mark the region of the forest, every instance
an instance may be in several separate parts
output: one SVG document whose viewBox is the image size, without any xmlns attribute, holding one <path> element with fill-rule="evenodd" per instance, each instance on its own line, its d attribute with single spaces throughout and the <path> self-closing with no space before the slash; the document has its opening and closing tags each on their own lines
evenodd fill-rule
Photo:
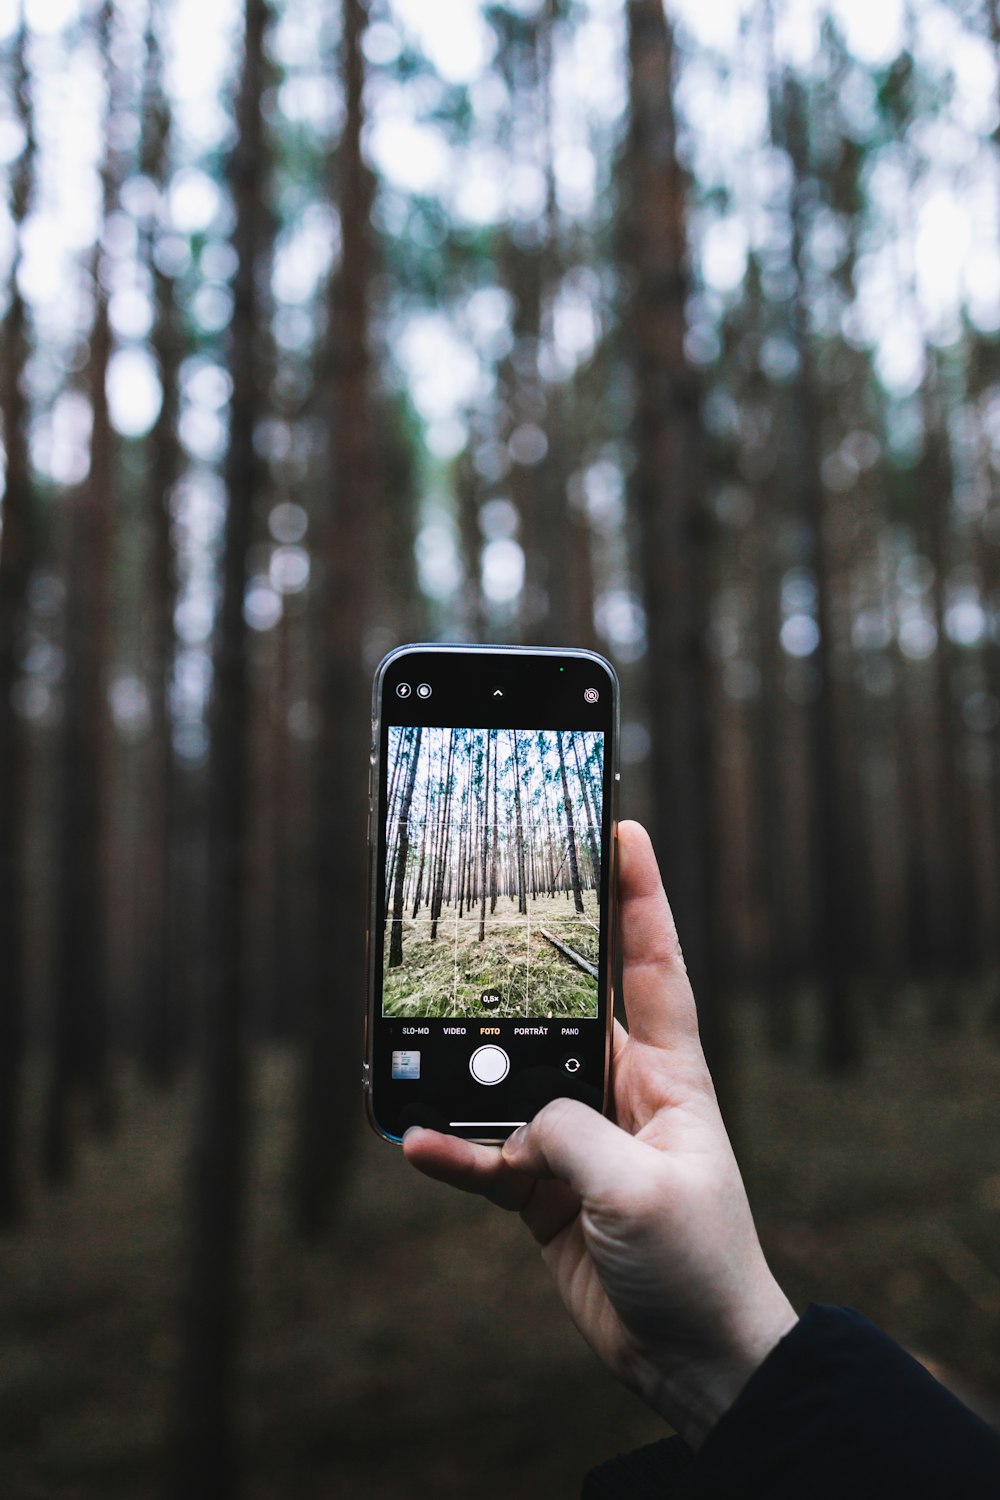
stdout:
<svg viewBox="0 0 1000 1500">
<path fill-rule="evenodd" d="M 389 730 L 384 962 L 383 1014 L 399 1016 L 461 1016 L 489 1014 L 495 1016 L 596 1016 L 598 1005 L 600 851 L 603 817 L 603 736 L 595 732 L 397 728 Z"/>
<path fill-rule="evenodd" d="M 1000 1395 L 1000 503 L 1000 2 L 990 0 L 0 0 L 0 1469 L 11 1500 L 352 1496 L 574 1496 L 587 1464 L 659 1434 L 566 1327 L 519 1223 L 409 1175 L 397 1152 L 365 1132 L 360 1094 L 371 675 L 385 652 L 408 640 L 596 647 L 622 682 L 621 811 L 650 827 L 698 999 L 701 1034 L 773 1265 L 794 1299 L 851 1302 L 992 1409 Z M 413 973 L 432 966 L 431 1005 L 499 992 L 512 1013 L 586 1014 L 592 1005 L 600 744 L 582 733 L 424 729 L 395 739 L 384 961 L 387 1005 L 414 1005 Z"/>
</svg>

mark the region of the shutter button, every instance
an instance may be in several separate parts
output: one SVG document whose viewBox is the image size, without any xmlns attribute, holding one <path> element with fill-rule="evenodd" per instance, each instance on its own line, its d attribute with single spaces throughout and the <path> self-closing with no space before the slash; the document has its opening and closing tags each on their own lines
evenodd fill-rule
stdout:
<svg viewBox="0 0 1000 1500">
<path fill-rule="evenodd" d="M 499 1046 L 489 1044 L 477 1048 L 471 1056 L 469 1066 L 473 1077 L 480 1083 L 486 1085 L 495 1085 L 502 1081 L 509 1073 L 510 1063 L 508 1054 Z"/>
</svg>

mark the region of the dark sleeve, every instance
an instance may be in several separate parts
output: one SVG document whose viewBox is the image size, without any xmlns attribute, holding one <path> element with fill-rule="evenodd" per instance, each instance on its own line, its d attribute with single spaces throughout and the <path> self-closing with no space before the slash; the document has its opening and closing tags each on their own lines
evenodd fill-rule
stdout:
<svg viewBox="0 0 1000 1500">
<path fill-rule="evenodd" d="M 675 1438 L 606 1463 L 586 1477 L 582 1500 L 717 1500 L 884 1500 L 897 1494 L 911 1500 L 996 1500 L 1000 1493 L 1000 1437 L 951 1394 L 916 1361 L 860 1314 L 845 1308 L 813 1306 L 769 1356 L 694 1456 Z"/>
</svg>

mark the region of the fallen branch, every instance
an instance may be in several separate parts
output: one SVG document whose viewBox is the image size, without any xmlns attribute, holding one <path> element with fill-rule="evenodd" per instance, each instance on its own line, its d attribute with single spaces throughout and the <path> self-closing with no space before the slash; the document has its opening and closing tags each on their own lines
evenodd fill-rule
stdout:
<svg viewBox="0 0 1000 1500">
<path fill-rule="evenodd" d="M 541 935 L 574 964 L 595 979 L 598 979 L 598 969 L 581 955 L 558 939 L 548 931 L 540 928 Z"/>
</svg>

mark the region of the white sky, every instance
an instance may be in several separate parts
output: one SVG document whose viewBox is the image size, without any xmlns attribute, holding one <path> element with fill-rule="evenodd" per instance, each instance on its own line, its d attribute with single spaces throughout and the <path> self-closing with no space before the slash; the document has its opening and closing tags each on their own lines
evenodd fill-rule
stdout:
<svg viewBox="0 0 1000 1500">
<path fill-rule="evenodd" d="M 879 210 L 866 232 L 854 330 L 877 349 L 883 378 L 902 394 L 919 378 L 919 362 L 908 353 L 922 330 L 944 342 L 955 336 L 963 307 L 987 330 L 1000 326 L 999 230 L 996 153 L 981 146 L 997 121 L 997 63 L 984 39 L 971 34 L 943 0 L 923 0 L 914 32 L 921 66 L 932 75 L 954 74 L 952 99 L 905 160 L 875 162 L 870 178 Z M 671 11 L 699 55 L 684 70 L 680 95 L 700 184 L 728 189 L 731 207 L 698 216 L 700 268 L 708 285 L 724 297 L 738 296 L 748 248 L 768 235 L 768 200 L 778 209 L 783 186 L 760 175 L 767 158 L 767 109 L 759 57 L 745 42 L 761 12 L 752 0 L 672 0 Z M 89 8 L 80 0 L 27 0 L 41 152 L 40 195 L 25 234 L 23 285 L 47 338 L 66 341 L 87 313 L 73 304 L 79 262 L 96 230 L 101 91 L 97 60 L 88 45 L 69 45 L 65 29 Z M 373 90 L 367 147 L 383 181 L 403 191 L 439 196 L 448 212 L 477 224 L 540 214 L 544 201 L 543 163 L 518 151 L 507 157 L 488 129 L 475 132 L 468 148 L 455 148 L 426 113 L 434 88 L 394 86 L 382 74 Z M 180 234 L 205 231 L 221 213 L 218 189 L 196 162 L 223 140 L 227 122 L 224 94 L 238 46 L 239 0 L 175 0 L 165 51 L 181 159 L 166 208 Z M 624 32 L 621 0 L 589 0 L 575 29 L 555 50 L 552 112 L 557 195 L 564 219 L 586 221 L 596 208 L 595 132 L 617 121 L 624 106 Z M 776 7 L 776 56 L 804 69 L 813 65 L 820 16 L 831 10 L 856 58 L 873 66 L 887 63 L 907 41 L 903 0 L 787 0 Z M 389 0 L 389 14 L 398 34 L 423 51 L 445 83 L 492 87 L 493 33 L 471 0 Z M 471 365 L 488 363 L 470 331 L 424 316 L 398 344 L 400 362 L 419 410 L 431 424 L 457 415 L 487 384 Z M 335 216 L 318 206 L 281 237 L 275 287 L 282 302 L 306 304 L 339 250 Z M 294 86 L 309 81 L 322 40 L 322 8 L 303 0 L 288 0 L 277 38 Z M 564 377 L 589 353 L 600 324 L 591 300 L 577 288 L 562 294 L 555 330 Z M 126 429 L 134 432 L 154 406 L 142 381 L 135 382 L 136 412 L 127 413 L 129 383 L 121 382 L 117 406 Z M 142 292 L 133 286 L 119 304 L 121 329 L 143 329 Z M 0 39 L 10 36 L 17 14 L 16 0 L 0 0 Z M 373 52 L 392 57 L 392 29 L 381 24 Z M 907 257 L 910 294 L 899 296 L 899 259 Z M 121 11 L 142 21 L 143 0 L 131 0 Z M 538 10 L 534 0 L 518 0 L 523 11 Z M 898 290 L 888 300 L 880 289 L 891 282 Z"/>
<path fill-rule="evenodd" d="M 925 337 L 945 344 L 957 337 L 964 314 L 984 331 L 1000 330 L 1000 164 L 989 136 L 997 124 L 998 76 L 993 50 L 944 0 L 781 0 L 775 7 L 775 58 L 805 72 L 823 65 L 815 56 L 821 16 L 832 12 L 858 62 L 884 67 L 913 36 L 920 69 L 941 87 L 953 83 L 938 116 L 872 155 L 867 175 L 872 209 L 861 228 L 856 301 L 843 315 L 847 336 L 873 350 L 879 374 L 890 392 L 904 399 L 921 380 Z M 397 193 L 436 196 L 447 214 L 472 226 L 539 217 L 547 186 L 536 130 L 523 130 L 505 150 L 496 135 L 511 105 L 492 67 L 495 43 L 480 0 L 388 0 L 389 21 L 371 31 L 368 151 L 381 180 Z M 61 361 L 90 318 L 83 261 L 97 228 L 102 81 L 94 49 L 67 29 L 93 8 L 89 0 L 26 0 L 40 150 L 39 193 L 24 234 L 21 283 L 52 366 L 37 375 L 40 410 L 34 447 L 35 463 L 63 483 L 77 478 L 88 422 L 77 397 L 58 393 Z M 748 250 L 772 247 L 788 198 L 787 163 L 770 147 L 758 0 L 670 0 L 686 51 L 678 102 L 698 189 L 719 189 L 693 216 L 695 262 L 715 312 L 740 295 Z M 151 205 L 178 234 L 174 253 L 183 257 L 188 233 L 224 233 L 228 209 L 202 160 L 225 145 L 228 117 L 225 98 L 238 48 L 239 0 L 173 0 L 165 51 L 179 162 L 165 205 Z M 551 99 L 552 164 L 559 215 L 568 234 L 605 210 L 606 149 L 625 105 L 625 40 L 622 0 L 585 0 L 573 31 L 556 36 Z M 392 357 L 427 428 L 430 450 L 446 458 L 466 442 L 468 413 L 493 400 L 493 366 L 509 333 L 509 302 L 499 288 L 483 288 L 478 306 L 449 309 L 444 285 L 441 307 L 400 309 L 392 333 Z M 155 369 L 142 347 L 151 314 L 147 283 L 134 267 L 125 234 L 112 257 L 113 321 L 119 345 L 108 379 L 113 418 L 126 435 L 147 431 L 160 406 Z M 340 251 L 336 211 L 303 204 L 281 231 L 273 282 L 289 347 L 311 337 L 310 302 Z M 312 0 L 287 0 L 274 44 L 287 73 L 281 105 L 322 133 L 338 129 L 340 100 L 319 67 L 333 10 Z M 549 309 L 545 377 L 565 381 L 593 349 L 603 324 L 605 292 L 591 269 L 575 266 Z M 224 440 L 224 409 L 193 385 L 185 393 L 184 437 L 195 462 L 213 464 Z M 483 575 L 489 596 L 501 603 L 518 590 L 524 562 L 515 537 L 486 540 Z M 455 146 L 431 117 L 443 85 L 470 85 L 477 122 L 467 145 Z M 229 307 L 225 248 L 220 242 L 202 265 L 208 282 L 198 294 L 194 310 L 206 328 L 224 327 Z M 440 78 L 399 84 L 389 68 L 401 37 L 424 52 Z M 870 84 L 859 72 L 845 86 L 842 107 L 860 129 L 871 116 Z M 428 547 L 421 550 L 440 591 L 455 586 L 456 548 Z M 818 225 L 811 248 L 818 275 L 826 276 L 838 251 L 837 225 Z M 7 101 L 0 101 L 0 162 L 17 151 L 17 131 Z M 17 0 L 0 0 L 0 45 L 9 40 L 17 21 Z M 9 225 L 0 213 L 0 278 L 12 252 Z M 126 0 L 119 13 L 141 28 L 146 0 Z M 538 11 L 536 0 L 517 0 L 516 9 Z M 427 524 L 444 528 L 440 506 Z"/>
</svg>

